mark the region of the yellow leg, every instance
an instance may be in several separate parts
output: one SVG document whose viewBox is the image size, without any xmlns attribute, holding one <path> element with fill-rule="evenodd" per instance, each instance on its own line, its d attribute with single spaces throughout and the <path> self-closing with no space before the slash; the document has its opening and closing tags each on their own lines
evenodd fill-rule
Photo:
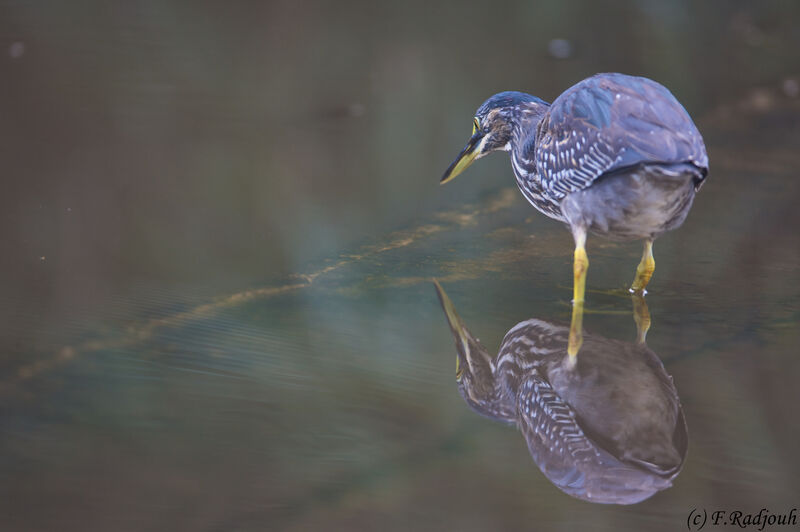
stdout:
<svg viewBox="0 0 800 532">
<path fill-rule="evenodd" d="M 583 316 L 586 274 L 589 264 L 588 257 L 585 250 L 585 231 L 576 231 L 575 236 L 576 246 L 574 254 L 574 284 L 573 307 L 568 346 L 569 362 L 574 366 L 577 354 L 582 344 L 582 320 Z"/>
<path fill-rule="evenodd" d="M 637 343 L 642 345 L 646 343 L 646 335 L 651 325 L 651 319 L 649 310 L 644 298 L 641 295 L 636 294 L 632 295 L 634 320 L 637 327 Z"/>
<path fill-rule="evenodd" d="M 653 240 L 646 240 L 644 244 L 644 249 L 641 261 L 637 267 L 636 276 L 629 291 L 635 294 L 644 295 L 645 293 L 645 289 L 651 278 L 655 268 L 655 262 L 652 252 Z"/>
</svg>

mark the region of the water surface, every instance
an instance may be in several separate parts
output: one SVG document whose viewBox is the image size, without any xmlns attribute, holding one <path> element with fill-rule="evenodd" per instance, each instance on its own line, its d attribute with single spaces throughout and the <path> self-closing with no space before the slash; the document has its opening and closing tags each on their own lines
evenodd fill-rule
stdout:
<svg viewBox="0 0 800 532">
<path fill-rule="evenodd" d="M 571 8 L 508 3 L 504 16 L 475 7 L 402 11 L 295 3 L 217 13 L 174 6 L 68 13 L 58 6 L 7 5 L 1 34 L 5 46 L 23 42 L 3 59 L 6 165 L 3 196 L 0 391 L 0 521 L 4 530 L 527 529 L 677 529 L 693 508 L 789 511 L 800 497 L 799 425 L 796 420 L 800 298 L 799 184 L 800 102 L 797 97 L 797 8 L 776 2 L 748 9 L 686 5 L 666 12 L 648 2 L 630 2 L 616 12 L 593 13 L 593 2 Z M 455 349 L 430 279 L 440 280 L 468 326 L 494 354 L 509 326 L 531 317 L 567 324 L 570 315 L 572 239 L 564 227 L 536 213 L 515 190 L 507 158 L 497 154 L 441 189 L 437 179 L 468 136 L 472 111 L 491 91 L 526 88 L 549 99 L 580 78 L 606 69 L 653 76 L 672 88 L 694 117 L 706 140 L 712 171 L 683 227 L 655 242 L 656 271 L 647 299 L 653 322 L 647 342 L 673 376 L 689 429 L 689 454 L 674 486 L 633 507 L 600 506 L 572 499 L 551 485 L 535 466 L 518 431 L 474 415 L 461 400 L 454 381 Z M 641 248 L 590 238 L 586 330 L 630 343 L 637 337 L 629 297 L 619 294 L 633 276 Z M 555 37 L 571 39 L 574 51 L 566 61 L 548 56 L 547 43 Z M 491 47 L 474 36 L 493 35 Z"/>
</svg>

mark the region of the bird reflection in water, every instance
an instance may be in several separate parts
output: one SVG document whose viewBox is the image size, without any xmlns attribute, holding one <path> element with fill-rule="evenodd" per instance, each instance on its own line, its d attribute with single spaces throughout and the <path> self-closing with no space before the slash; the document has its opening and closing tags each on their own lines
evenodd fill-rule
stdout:
<svg viewBox="0 0 800 532">
<path fill-rule="evenodd" d="M 516 424 L 522 432 L 534 461 L 549 480 L 569 495 L 592 502 L 614 504 L 631 504 L 639 502 L 668 487 L 681 470 L 687 452 L 688 440 L 686 424 L 675 387 L 657 355 L 644 344 L 644 337 L 649 320 L 643 299 L 634 299 L 640 338 L 635 344 L 586 333 L 580 356 L 573 365 L 567 351 L 570 328 L 534 318 L 518 323 L 504 337 L 497 356 L 493 357 L 465 327 L 443 289 L 436 283 L 437 293 L 456 340 L 457 356 L 456 377 L 460 393 L 473 410 L 492 419 Z"/>
</svg>

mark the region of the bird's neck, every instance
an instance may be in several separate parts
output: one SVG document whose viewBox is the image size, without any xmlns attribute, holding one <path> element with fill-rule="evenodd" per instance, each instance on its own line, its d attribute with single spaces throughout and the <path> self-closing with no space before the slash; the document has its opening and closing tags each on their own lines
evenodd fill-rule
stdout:
<svg viewBox="0 0 800 532">
<path fill-rule="evenodd" d="M 493 358 L 477 339 L 473 337 L 469 330 L 459 324 L 457 334 L 460 341 L 456 345 L 464 365 L 469 367 L 469 378 L 465 378 L 459 381 L 459 390 L 470 407 L 477 412 L 492 419 L 504 421 L 513 421 L 514 402 L 508 398 L 500 380 L 497 379 Z"/>
<path fill-rule="evenodd" d="M 550 105 L 542 101 L 523 102 L 516 113 L 512 126 L 512 130 L 507 150 L 510 154 L 511 161 L 518 187 L 528 201 L 541 212 L 552 218 L 563 221 L 563 217 L 559 205 L 548 201 L 536 163 L 537 138 L 540 127 L 548 112 Z"/>
<path fill-rule="evenodd" d="M 512 422 L 515 420 L 516 410 L 513 399 L 502 386 L 500 381 L 493 379 L 489 382 L 477 383 L 470 383 L 459 387 L 459 391 L 469 406 L 476 412 L 482 415 L 495 420 L 507 422 Z"/>
<path fill-rule="evenodd" d="M 549 109 L 549 104 L 542 101 L 530 101 L 518 103 L 515 111 L 512 115 L 512 124 L 509 150 L 514 154 L 523 155 L 528 158 L 532 158 L 534 152 L 536 136 L 539 124 Z"/>
</svg>

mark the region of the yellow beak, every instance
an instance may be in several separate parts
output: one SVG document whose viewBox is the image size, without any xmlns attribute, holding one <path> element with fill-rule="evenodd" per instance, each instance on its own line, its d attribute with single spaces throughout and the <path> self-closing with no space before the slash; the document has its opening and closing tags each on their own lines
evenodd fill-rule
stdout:
<svg viewBox="0 0 800 532">
<path fill-rule="evenodd" d="M 469 342 L 465 333 L 465 326 L 456 312 L 452 302 L 436 279 L 433 282 L 435 286 L 441 305 L 445 312 L 450 327 L 461 343 L 462 349 L 457 351 L 456 366 L 456 380 L 460 381 L 463 375 L 464 369 L 462 365 L 461 358 L 465 358 L 468 368 L 470 364 L 468 358 L 470 354 Z"/>
<path fill-rule="evenodd" d="M 440 184 L 444 184 L 451 180 L 464 171 L 467 167 L 471 165 L 473 161 L 481 155 L 480 151 L 481 141 L 484 135 L 479 131 L 472 135 L 472 136 L 464 149 L 460 153 L 450 166 L 448 167 L 440 181 Z"/>
</svg>

